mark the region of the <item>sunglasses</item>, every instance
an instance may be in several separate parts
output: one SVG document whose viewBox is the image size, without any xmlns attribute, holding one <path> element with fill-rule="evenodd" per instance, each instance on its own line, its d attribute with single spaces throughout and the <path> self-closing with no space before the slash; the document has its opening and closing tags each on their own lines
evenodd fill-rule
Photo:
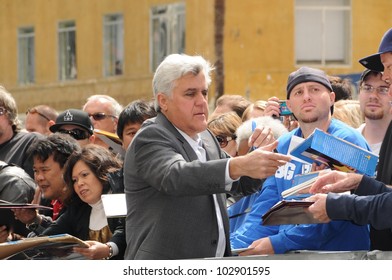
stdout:
<svg viewBox="0 0 392 280">
<path fill-rule="evenodd" d="M 79 129 L 75 129 L 69 130 L 61 129 L 57 131 L 63 134 L 67 134 L 74 138 L 76 140 L 83 140 L 89 137 L 90 136 L 89 133 L 83 130 Z"/>
<path fill-rule="evenodd" d="M 0 116 L 5 115 L 7 111 L 5 108 L 1 107 L 0 108 Z"/>
<path fill-rule="evenodd" d="M 105 119 L 106 118 L 112 117 L 110 118 L 115 118 L 117 117 L 113 115 L 109 115 L 102 112 L 97 112 L 99 113 L 89 114 L 90 119 L 91 117 L 95 120 L 98 121 Z"/>
<path fill-rule="evenodd" d="M 235 134 L 231 136 L 232 137 L 228 136 L 217 135 L 216 138 L 221 148 L 223 148 L 227 146 L 229 141 L 234 140 L 238 137 Z"/>
<path fill-rule="evenodd" d="M 46 116 L 40 112 L 35 108 L 30 108 L 32 109 L 28 109 L 26 112 L 26 115 L 30 113 L 31 114 L 37 114 L 48 121 L 50 121 L 50 119 Z"/>
</svg>

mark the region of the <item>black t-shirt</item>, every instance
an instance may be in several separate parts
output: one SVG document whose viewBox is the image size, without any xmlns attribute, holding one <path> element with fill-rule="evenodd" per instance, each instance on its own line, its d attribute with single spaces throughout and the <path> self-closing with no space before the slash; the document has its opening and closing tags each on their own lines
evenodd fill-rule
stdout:
<svg viewBox="0 0 392 280">
<path fill-rule="evenodd" d="M 10 140 L 0 145 L 0 160 L 1 160 L 9 164 L 14 164 L 20 167 L 26 171 L 34 179 L 33 164 L 33 159 L 27 154 L 27 150 L 33 142 L 38 138 L 45 137 L 37 133 L 17 132 Z"/>
</svg>

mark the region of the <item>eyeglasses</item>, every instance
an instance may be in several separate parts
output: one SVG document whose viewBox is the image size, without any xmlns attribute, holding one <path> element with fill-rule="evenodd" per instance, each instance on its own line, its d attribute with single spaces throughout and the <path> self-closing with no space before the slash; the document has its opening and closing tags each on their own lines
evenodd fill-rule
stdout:
<svg viewBox="0 0 392 280">
<path fill-rule="evenodd" d="M 28 109 L 26 112 L 26 115 L 30 113 L 31 114 L 35 114 L 35 113 L 37 114 L 48 121 L 50 121 L 50 119 L 46 116 L 40 112 L 35 108 L 30 108 L 32 109 Z"/>
<path fill-rule="evenodd" d="M 115 118 L 117 117 L 113 115 L 109 115 L 102 112 L 97 112 L 99 113 L 89 114 L 90 119 L 92 117 L 94 120 L 99 121 L 110 117 Z"/>
<path fill-rule="evenodd" d="M 235 134 L 230 137 L 230 136 L 217 135 L 216 138 L 219 143 L 220 147 L 223 148 L 227 146 L 229 141 L 234 140 L 238 137 Z"/>
<path fill-rule="evenodd" d="M 366 93 L 369 94 L 374 92 L 375 89 L 377 93 L 381 95 L 388 95 L 389 91 L 389 87 L 387 86 L 381 86 L 376 88 L 370 85 L 366 84 L 360 87 L 361 90 Z"/>
<path fill-rule="evenodd" d="M 5 115 L 7 111 L 5 108 L 1 107 L 0 108 L 0 116 Z"/>
<path fill-rule="evenodd" d="M 83 140 L 89 137 L 90 136 L 89 133 L 83 130 L 79 129 L 75 129 L 69 130 L 61 129 L 57 131 L 63 134 L 67 134 L 74 138 L 76 140 Z"/>
</svg>

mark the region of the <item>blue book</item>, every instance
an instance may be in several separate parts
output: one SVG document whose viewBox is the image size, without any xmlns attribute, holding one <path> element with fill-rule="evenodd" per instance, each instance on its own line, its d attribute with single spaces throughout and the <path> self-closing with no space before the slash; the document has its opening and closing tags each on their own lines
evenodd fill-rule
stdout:
<svg viewBox="0 0 392 280">
<path fill-rule="evenodd" d="M 319 170 L 315 172 L 311 172 L 306 174 L 299 174 L 295 175 L 293 180 L 292 187 L 286 190 L 281 193 L 283 199 L 288 200 L 292 199 L 293 200 L 297 200 L 305 198 L 311 196 L 308 192 L 304 193 L 300 193 L 311 186 L 317 178 L 319 174 Z"/>
<path fill-rule="evenodd" d="M 315 131 L 305 140 L 291 151 L 291 155 L 296 157 L 309 163 L 315 162 L 320 164 L 324 164 L 328 166 L 332 169 L 347 172 L 354 172 L 374 177 L 378 161 L 378 155 L 342 139 L 327 133 L 319 129 L 315 129 Z"/>
</svg>

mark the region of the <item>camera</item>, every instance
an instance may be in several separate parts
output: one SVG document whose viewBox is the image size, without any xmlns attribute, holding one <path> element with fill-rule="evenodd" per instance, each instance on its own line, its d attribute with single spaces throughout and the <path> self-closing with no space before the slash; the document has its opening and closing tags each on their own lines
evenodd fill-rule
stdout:
<svg viewBox="0 0 392 280">
<path fill-rule="evenodd" d="M 286 100 L 280 100 L 279 102 L 280 112 L 280 116 L 287 116 L 292 115 L 292 113 L 288 108 L 286 102 Z"/>
</svg>

